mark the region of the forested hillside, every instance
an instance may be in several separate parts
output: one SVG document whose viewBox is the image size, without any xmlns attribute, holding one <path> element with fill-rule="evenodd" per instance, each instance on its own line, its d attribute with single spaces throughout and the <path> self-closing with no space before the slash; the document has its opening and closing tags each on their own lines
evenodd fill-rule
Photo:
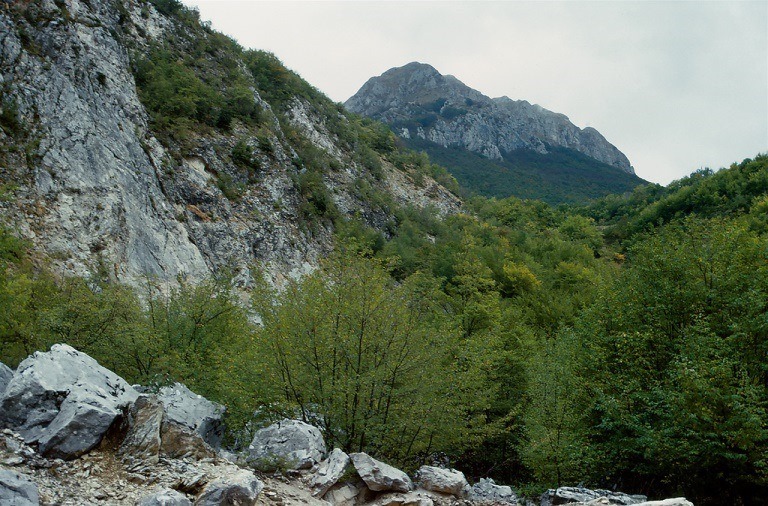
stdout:
<svg viewBox="0 0 768 506">
<path fill-rule="evenodd" d="M 154 204 L 126 210 L 166 228 L 161 237 L 183 240 L 203 266 L 195 278 L 151 255 L 179 253 L 171 239 L 156 251 L 146 231 L 115 210 L 114 230 L 96 219 L 123 205 L 104 181 L 69 179 L 80 165 L 64 165 L 54 157 L 83 154 L 44 137 L 44 152 L 35 139 L 59 119 L 34 117 L 30 88 L 3 89 L 0 123 L 3 226 L 0 235 L 0 361 L 14 368 L 27 354 L 64 342 L 88 354 L 129 381 L 151 386 L 180 381 L 199 394 L 227 406 L 228 446 L 242 448 L 261 421 L 298 416 L 319 426 L 329 446 L 369 453 L 410 470 L 443 456 L 472 479 L 491 476 L 531 497 L 551 486 L 582 484 L 658 497 L 685 495 L 699 506 L 760 504 L 768 493 L 768 158 L 763 154 L 717 172 L 701 171 L 665 187 L 649 185 L 581 207 L 554 207 L 541 201 L 476 197 L 460 203 L 455 181 L 425 155 L 399 148 L 387 126 L 345 112 L 266 52 L 244 49 L 204 25 L 175 0 L 130 3 L 131 11 L 121 12 L 115 2 L 91 0 L 75 13 L 52 5 L 0 15 L 10 41 L 20 40 L 17 71 L 50 72 L 60 62 L 46 31 L 31 32 L 33 27 L 60 27 L 62 36 L 91 31 L 131 44 L 141 23 L 170 37 L 121 56 L 131 67 L 122 84 L 135 91 L 136 103 L 118 111 L 136 124 L 115 134 L 142 165 L 113 164 L 108 175 L 149 182 L 135 198 Z M 110 255 L 138 236 L 150 260 L 169 269 L 121 283 L 122 267 Z M 298 259 L 301 269 L 275 277 L 275 258 Z M 98 23 L 112 23 L 113 33 L 91 19 L 94 4 L 105 12 Z M 67 222 L 42 204 L 73 212 Z M 62 245 L 65 238 L 103 240 Z M 73 59 L 80 50 L 66 49 L 60 57 Z M 101 87 L 118 88 L 105 74 Z M 108 151 L 93 150 L 88 162 Z"/>
<path fill-rule="evenodd" d="M 685 495 L 699 504 L 753 504 L 766 493 L 768 370 L 768 271 L 766 191 L 757 189 L 768 177 L 768 157 L 761 156 L 715 173 L 697 174 L 658 192 L 665 196 L 637 210 L 646 214 L 663 202 L 681 202 L 694 193 L 698 202 L 723 202 L 725 187 L 752 203 L 718 207 L 693 203 L 684 213 L 627 236 L 630 246 L 607 242 L 593 219 L 533 201 L 474 199 L 468 212 L 437 221 L 427 213 L 405 215 L 391 238 L 354 222 L 340 228 L 337 251 L 317 270 L 277 292 L 264 283 L 252 293 L 247 308 L 232 296 L 226 274 L 198 285 L 183 284 L 167 293 L 149 282 L 143 292 L 93 279 L 56 278 L 34 267 L 23 242 L 3 233 L 2 360 L 12 365 L 28 353 L 63 340 L 87 352 L 134 382 L 181 381 L 228 406 L 233 439 L 255 408 L 264 416 L 296 412 L 322 426 L 328 441 L 348 451 L 362 450 L 414 467 L 438 451 L 471 476 L 493 475 L 530 493 L 551 485 L 583 483 L 657 495 Z M 597 213 L 603 202 L 585 211 Z M 252 324 L 257 313 L 263 324 Z"/>
</svg>

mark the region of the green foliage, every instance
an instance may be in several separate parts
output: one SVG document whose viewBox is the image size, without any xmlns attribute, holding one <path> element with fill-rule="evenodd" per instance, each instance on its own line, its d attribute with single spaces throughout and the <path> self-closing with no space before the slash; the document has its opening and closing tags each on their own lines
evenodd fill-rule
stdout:
<svg viewBox="0 0 768 506">
<path fill-rule="evenodd" d="M 244 168 L 253 167 L 253 150 L 245 139 L 240 139 L 234 146 L 231 151 L 231 157 L 233 162 L 237 165 Z"/>
<path fill-rule="evenodd" d="M 153 47 L 147 55 L 134 61 L 134 69 L 139 97 L 151 116 L 153 129 L 163 136 L 172 138 L 178 141 L 184 141 L 192 131 L 208 128 L 228 129 L 235 118 L 249 125 L 258 125 L 262 120 L 262 110 L 256 103 L 249 83 L 243 74 L 238 73 L 234 59 L 238 50 L 225 44 L 218 44 L 217 34 L 208 34 L 199 40 L 210 42 L 210 46 L 197 49 L 203 54 L 221 52 L 218 65 L 212 65 L 210 59 L 158 46 Z M 235 65 L 233 69 L 226 69 L 227 64 Z"/>
<path fill-rule="evenodd" d="M 245 185 L 241 183 L 236 182 L 232 176 L 226 173 L 222 172 L 217 175 L 216 184 L 217 186 L 228 200 L 235 202 L 239 201 L 242 197 L 246 190 Z"/>
<path fill-rule="evenodd" d="M 313 223 L 319 219 L 327 219 L 334 220 L 339 217 L 339 212 L 329 193 L 320 173 L 313 170 L 305 170 L 298 175 L 297 188 L 303 200 L 299 207 L 299 209 L 303 216 L 309 223 Z"/>
<path fill-rule="evenodd" d="M 24 126 L 19 117 L 18 106 L 14 101 L 4 98 L 2 93 L 0 93 L 0 127 L 9 137 L 17 137 L 25 133 L 24 130 Z"/>
<path fill-rule="evenodd" d="M 598 201 L 578 212 L 594 217 L 601 224 L 611 226 L 607 234 L 610 239 L 625 241 L 650 227 L 694 214 L 706 217 L 726 216 L 745 213 L 750 209 L 754 200 L 768 193 L 768 155 L 762 154 L 752 159 L 747 159 L 726 169 L 715 172 L 705 169 L 696 172 L 663 188 L 658 185 L 639 187 L 630 195 L 621 197 L 611 196 Z"/>
<path fill-rule="evenodd" d="M 566 331 L 551 339 L 545 339 L 534 348 L 528 372 L 528 394 L 530 398 L 524 415 L 526 442 L 522 449 L 523 459 L 530 468 L 534 470 L 536 480 L 542 484 L 555 487 L 580 481 L 588 468 L 586 455 L 588 450 L 586 418 L 583 407 L 589 401 L 579 375 L 584 359 L 581 355 L 581 349 L 571 333 Z"/>
<path fill-rule="evenodd" d="M 765 315 L 768 311 L 768 273 L 764 242 L 739 223 L 721 219 L 705 220 L 690 218 L 660 229 L 630 249 L 630 265 L 609 292 L 585 315 L 579 332 L 592 360 L 587 366 L 593 391 L 591 438 L 596 473 L 640 489 L 651 478 L 658 480 L 657 491 L 683 492 L 695 500 L 716 499 L 720 504 L 751 495 L 768 483 L 766 468 L 768 379 Z"/>
<path fill-rule="evenodd" d="M 312 413 L 320 414 L 327 444 L 351 451 L 366 451 L 402 462 L 417 453 L 459 448 L 472 440 L 471 435 L 482 419 L 475 410 L 482 406 L 485 396 L 481 390 L 482 373 L 478 366 L 483 354 L 482 343 L 464 341 L 440 318 L 435 281 L 416 275 L 395 286 L 379 263 L 350 253 L 330 260 L 324 269 L 288 285 L 282 294 L 267 290 L 255 306 L 265 321 L 261 340 L 270 352 L 264 354 L 270 382 L 278 387 L 284 400 L 296 405 L 305 419 Z"/>
<path fill-rule="evenodd" d="M 159 12 L 165 15 L 173 15 L 178 13 L 185 9 L 182 3 L 178 0 L 149 0 Z"/>
<path fill-rule="evenodd" d="M 619 169 L 597 161 L 573 150 L 562 148 L 552 148 L 546 156 L 526 149 L 504 154 L 504 160 L 492 160 L 459 148 L 444 148 L 434 143 L 416 138 L 405 140 L 405 145 L 412 149 L 426 152 L 433 161 L 447 169 L 463 188 L 478 195 L 501 198 L 512 196 L 529 199 L 538 199 L 553 205 L 568 203 L 584 203 L 592 199 L 615 193 L 619 194 L 627 192 L 644 183 L 642 179 Z"/>
</svg>

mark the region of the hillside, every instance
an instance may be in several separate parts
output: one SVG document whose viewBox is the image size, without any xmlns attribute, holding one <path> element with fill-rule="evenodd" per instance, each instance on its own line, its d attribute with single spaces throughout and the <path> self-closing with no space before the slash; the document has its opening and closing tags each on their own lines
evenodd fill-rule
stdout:
<svg viewBox="0 0 768 506">
<path fill-rule="evenodd" d="M 579 202 L 612 193 L 623 193 L 644 182 L 636 176 L 628 158 L 593 128 L 580 129 L 571 123 L 565 115 L 552 112 L 526 101 L 515 101 L 505 97 L 492 99 L 468 87 L 453 76 L 444 76 L 431 66 L 414 62 L 388 71 L 370 80 L 344 104 L 350 110 L 387 123 L 412 148 L 425 151 L 432 158 L 447 168 L 465 188 L 482 195 L 499 197 L 514 196 L 540 199 L 550 203 Z"/>
<path fill-rule="evenodd" d="M 331 250 L 336 224 L 351 220 L 383 232 L 393 228 L 402 209 L 431 207 L 439 215 L 457 211 L 461 202 L 433 179 L 433 175 L 451 185 L 450 177 L 422 165 L 410 165 L 387 129 L 349 114 L 285 67 L 272 54 L 242 49 L 234 41 L 200 23 L 195 12 L 174 1 L 77 0 L 64 2 L 16 2 L 0 13 L 0 74 L 2 78 L 0 152 L 3 221 L 32 242 L 38 254 L 58 272 L 81 275 L 98 274 L 115 280 L 139 283 L 147 276 L 163 280 L 202 279 L 223 269 L 235 271 L 240 283 L 249 283 L 251 266 L 263 265 L 275 281 L 310 270 Z"/>
<path fill-rule="evenodd" d="M 64 0 L 14 3 L 0 11 L 0 179 L 0 449 L 0 495 L 10 474 L 23 471 L 49 502 L 133 504 L 154 484 L 174 488 L 199 504 L 220 478 L 242 476 L 262 491 L 246 505 L 309 501 L 301 480 L 323 472 L 292 472 L 286 460 L 267 454 L 269 477 L 234 470 L 256 448 L 253 431 L 286 418 L 308 422 L 336 454 L 367 454 L 421 480 L 422 467 L 455 468 L 482 491 L 496 479 L 506 498 L 539 498 L 538 504 L 634 504 L 643 499 L 685 496 L 698 506 L 761 505 L 768 494 L 768 157 L 763 154 L 716 172 L 703 170 L 668 186 L 647 185 L 582 206 L 552 206 L 543 201 L 475 196 L 460 201 L 456 181 L 424 154 L 403 149 L 387 125 L 343 111 L 267 52 L 244 49 L 206 25 L 176 0 Z M 149 397 L 141 417 L 132 395 L 179 390 L 178 382 L 217 406 L 212 435 L 226 450 L 215 457 L 166 423 L 171 414 Z M 356 478 L 369 473 L 339 466 L 337 505 L 467 504 L 463 481 L 451 497 L 371 496 Z M 126 440 L 151 460 L 136 468 L 117 451 Z M 101 382 L 83 363 L 109 369 Z M 137 419 L 148 423 L 127 436 Z"/>
</svg>

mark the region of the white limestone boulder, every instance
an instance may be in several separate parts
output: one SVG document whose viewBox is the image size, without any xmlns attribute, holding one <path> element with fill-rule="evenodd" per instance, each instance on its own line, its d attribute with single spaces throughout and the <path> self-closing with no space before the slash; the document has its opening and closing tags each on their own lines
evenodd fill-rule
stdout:
<svg viewBox="0 0 768 506">
<path fill-rule="evenodd" d="M 162 387 L 156 395 L 165 408 L 168 420 L 183 426 L 199 434 L 205 442 L 215 448 L 220 446 L 224 428 L 223 419 L 225 407 L 193 392 L 180 382 L 169 386 Z"/>
<path fill-rule="evenodd" d="M 478 482 L 471 487 L 469 491 L 468 498 L 473 501 L 499 503 L 518 504 L 518 500 L 516 495 L 510 486 L 497 485 L 492 479 L 481 478 Z"/>
<path fill-rule="evenodd" d="M 351 463 L 349 456 L 339 448 L 335 448 L 329 455 L 327 459 L 321 462 L 317 470 L 312 476 L 310 483 L 310 487 L 312 491 L 312 495 L 316 497 L 323 497 L 326 492 L 334 485 L 338 482 L 340 478 L 344 475 Z"/>
<path fill-rule="evenodd" d="M 426 490 L 436 492 L 453 495 L 457 497 L 463 497 L 469 487 L 469 485 L 463 473 L 457 470 L 451 469 L 447 469 L 431 466 L 423 466 L 418 470 L 416 480 L 420 486 Z"/>
<path fill-rule="evenodd" d="M 246 455 L 246 462 L 258 469 L 263 469 L 276 463 L 291 469 L 306 469 L 323 460 L 326 450 L 325 443 L 319 429 L 302 421 L 285 419 L 256 432 Z"/>
<path fill-rule="evenodd" d="M 0 428 L 9 428 L 20 433 L 28 444 L 38 443 L 41 454 L 55 458 L 72 459 L 94 448 L 101 440 L 117 417 L 138 398 L 138 393 L 122 378 L 98 364 L 96 360 L 65 344 L 56 344 L 47 352 L 36 352 L 21 363 L 0 398 Z"/>
<path fill-rule="evenodd" d="M 195 506 L 207 506 L 238 505 L 249 506 L 255 504 L 258 496 L 263 488 L 263 483 L 250 471 L 244 469 L 223 478 L 214 481 L 208 484 L 195 502 Z"/>
<path fill-rule="evenodd" d="M 349 456 L 357 472 L 371 491 L 385 491 L 408 492 L 414 488 L 412 482 L 406 473 L 389 465 L 375 459 L 364 453 L 352 453 Z"/>
</svg>

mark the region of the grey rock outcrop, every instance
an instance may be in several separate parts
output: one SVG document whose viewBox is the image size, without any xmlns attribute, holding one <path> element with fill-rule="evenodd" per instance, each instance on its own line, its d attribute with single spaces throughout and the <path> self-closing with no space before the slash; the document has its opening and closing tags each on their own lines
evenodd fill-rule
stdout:
<svg viewBox="0 0 768 506">
<path fill-rule="evenodd" d="M 183 494 L 175 490 L 166 488 L 155 492 L 145 497 L 141 498 L 137 504 L 137 506 L 192 506 L 192 502 Z"/>
<path fill-rule="evenodd" d="M 209 400 L 193 392 L 183 384 L 177 383 L 161 388 L 158 393 L 158 398 L 165 408 L 168 420 L 184 426 L 197 433 L 209 444 L 214 447 L 219 447 L 223 436 L 223 418 L 225 407 Z"/>
<path fill-rule="evenodd" d="M 4 506 L 39 506 L 39 498 L 38 487 L 27 477 L 18 473 L 0 468 L 0 503 Z"/>
<path fill-rule="evenodd" d="M 684 498 L 671 498 L 657 501 L 646 501 L 635 503 L 634 506 L 692 506 L 694 504 Z M 601 498 L 591 500 L 587 502 L 568 503 L 568 506 L 605 506 L 614 504 L 606 497 L 599 497 Z"/>
<path fill-rule="evenodd" d="M 4 364 L 0 362 L 0 398 L 2 398 L 3 393 L 6 389 L 7 385 L 11 380 L 14 374 L 13 370 Z"/>
<path fill-rule="evenodd" d="M 337 484 L 332 487 L 322 496 L 325 501 L 335 506 L 353 506 L 361 502 L 359 499 L 361 495 L 365 495 L 368 490 L 364 483 L 360 482 L 359 486 L 353 483 L 347 483 Z"/>
<path fill-rule="evenodd" d="M 430 466 L 422 466 L 417 473 L 416 480 L 419 485 L 426 490 L 453 495 L 457 497 L 463 497 L 467 492 L 469 485 L 463 473 L 454 469 L 446 469 Z"/>
<path fill-rule="evenodd" d="M 498 485 L 491 479 L 482 478 L 471 487 L 468 496 L 469 500 L 480 501 L 485 501 L 495 503 L 518 504 L 518 499 L 511 487 L 507 486 Z"/>
<path fill-rule="evenodd" d="M 164 417 L 164 410 L 163 406 L 156 397 L 147 395 L 140 395 L 131 407 L 128 415 L 129 429 L 120 447 L 120 453 L 129 461 L 139 463 L 156 464 L 159 459 L 161 444 L 161 429 Z"/>
<path fill-rule="evenodd" d="M 263 484 L 252 472 L 245 470 L 240 471 L 224 478 L 209 483 L 195 502 L 195 506 L 249 506 L 255 504 L 258 496 L 263 488 Z"/>
<path fill-rule="evenodd" d="M 541 506 L 552 506 L 573 503 L 584 503 L 603 498 L 610 502 L 607 504 L 620 505 L 634 505 L 646 501 L 647 497 L 639 495 L 630 495 L 620 492 L 616 492 L 600 489 L 593 490 L 580 487 L 559 487 L 561 488 L 547 490 L 541 497 Z"/>
<path fill-rule="evenodd" d="M 0 202 L 0 216 L 12 222 L 58 272 L 85 276 L 102 268 L 113 279 L 138 285 L 148 276 L 173 283 L 180 277 L 197 281 L 222 268 L 233 272 L 239 285 L 250 282 L 250 267 L 257 261 L 275 284 L 313 269 L 333 247 L 333 226 L 326 223 L 309 231 L 300 208 L 304 202 L 297 181 L 300 168 L 294 144 L 267 102 L 260 95 L 244 61 L 233 66 L 251 84 L 252 97 L 265 117 L 258 129 L 237 125 L 231 131 L 195 132 L 180 144 L 154 130 L 139 96 L 131 56 L 149 54 L 156 44 L 178 47 L 177 32 L 200 37 L 199 44 L 213 46 L 205 29 L 191 30 L 179 18 L 163 15 L 148 2 L 118 2 L 107 0 L 9 2 L 0 11 L 0 77 L 4 100 L 14 104 L 20 121 L 29 132 L 28 155 L 0 168 L 0 182 L 15 186 L 13 200 Z M 325 116 L 303 98 L 297 97 L 285 106 L 285 126 L 332 159 L 339 169 L 322 175 L 330 198 L 344 216 L 361 216 L 368 225 L 381 230 L 392 217 L 360 196 L 355 184 L 364 177 L 400 204 L 433 205 L 442 212 L 456 212 L 461 202 L 429 177 L 424 185 L 418 185 L 385 161 L 380 179 L 370 178 L 370 172 L 326 125 Z M 241 139 L 253 150 L 251 161 L 256 169 L 248 175 L 233 162 L 230 152 Z M 237 198 L 229 198 L 220 183 L 229 181 L 244 192 Z M 0 146 L 22 144 L 0 132 Z M 216 69 L 218 55 L 207 55 L 211 69 Z"/>
<path fill-rule="evenodd" d="M 636 503 L 636 506 L 694 506 L 692 502 L 689 501 L 684 498 L 672 498 L 668 499 L 654 501 L 645 501 L 640 503 Z"/>
<path fill-rule="evenodd" d="M 38 442 L 41 453 L 66 459 L 77 457 L 96 446 L 115 420 L 138 396 L 137 392 L 123 379 L 101 366 L 93 359 L 67 345 L 57 344 L 48 352 L 37 352 L 21 363 L 0 400 L 0 426 L 19 431 L 28 443 Z"/>
<path fill-rule="evenodd" d="M 321 433 L 318 428 L 298 420 L 285 419 L 257 431 L 247 451 L 246 461 L 258 468 L 271 464 L 275 459 L 283 461 L 279 464 L 295 469 L 306 469 L 323 460 L 326 450 L 325 444 Z"/>
<path fill-rule="evenodd" d="M 389 465 L 375 459 L 364 453 L 352 453 L 349 456 L 357 472 L 366 484 L 369 489 L 377 492 L 384 491 L 408 492 L 414 488 L 412 482 L 406 473 Z"/>
<path fill-rule="evenodd" d="M 571 123 L 565 115 L 552 112 L 526 101 L 515 101 L 505 97 L 492 99 L 468 87 L 453 76 L 441 74 L 430 65 L 413 62 L 401 67 L 391 69 L 379 76 L 372 78 L 344 104 L 349 110 L 390 124 L 399 135 L 406 138 L 421 138 L 446 147 L 460 147 L 492 159 L 502 159 L 504 154 L 520 149 L 528 149 L 544 154 L 557 147 L 570 148 L 594 159 L 633 174 L 634 170 L 626 156 L 610 143 L 594 128 L 581 129 Z"/>
<path fill-rule="evenodd" d="M 391 493 L 381 496 L 370 502 L 371 506 L 434 506 L 434 501 L 432 497 L 422 492 L 409 492 L 407 493 Z"/>
<path fill-rule="evenodd" d="M 312 491 L 312 495 L 316 497 L 321 497 L 334 485 L 335 485 L 344 474 L 350 465 L 350 458 L 346 453 L 336 447 L 324 461 L 320 463 L 317 470 L 313 475 L 310 482 L 310 487 Z"/>
</svg>

